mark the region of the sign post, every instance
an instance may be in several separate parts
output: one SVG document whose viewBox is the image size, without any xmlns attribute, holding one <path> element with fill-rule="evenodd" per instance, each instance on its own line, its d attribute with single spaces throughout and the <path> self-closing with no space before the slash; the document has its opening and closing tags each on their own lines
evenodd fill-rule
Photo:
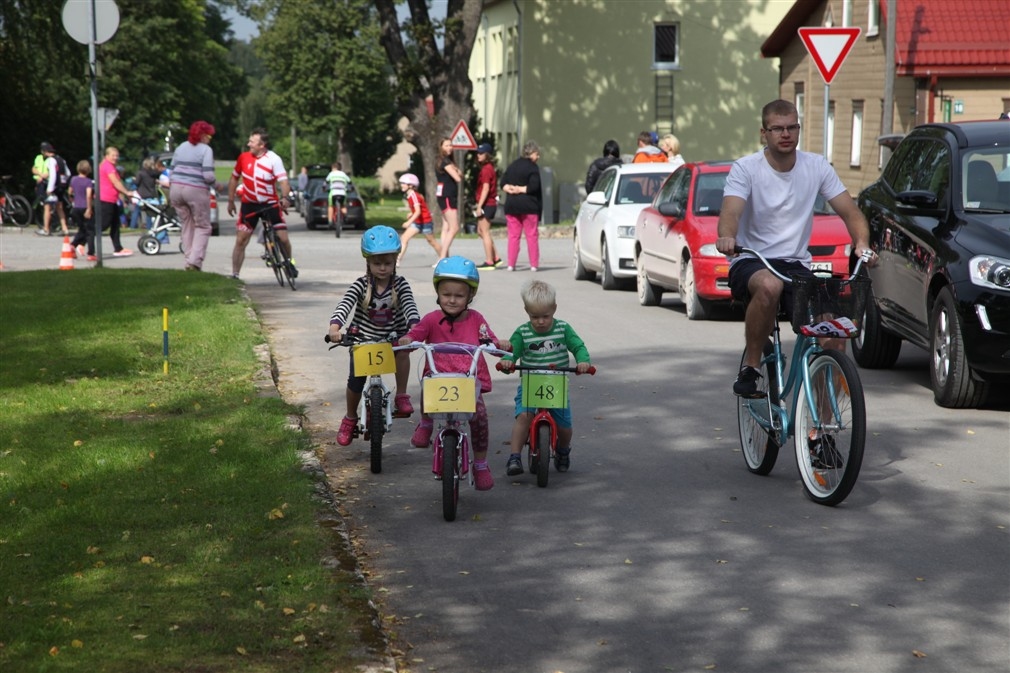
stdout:
<svg viewBox="0 0 1010 673">
<path fill-rule="evenodd" d="M 828 112 L 830 101 L 830 85 L 861 32 L 860 27 L 800 27 L 798 33 L 815 64 L 825 83 L 824 94 L 824 118 L 823 151 L 825 158 L 829 156 L 828 137 Z"/>
<path fill-rule="evenodd" d="M 461 174 L 465 176 L 463 156 L 460 151 L 477 150 L 477 144 L 465 121 L 461 119 L 454 129 L 450 137 L 452 147 L 455 151 L 454 158 Z M 462 181 L 458 193 L 457 213 L 458 213 L 460 231 L 464 231 L 466 214 L 464 207 L 465 203 L 465 186 Z"/>
</svg>

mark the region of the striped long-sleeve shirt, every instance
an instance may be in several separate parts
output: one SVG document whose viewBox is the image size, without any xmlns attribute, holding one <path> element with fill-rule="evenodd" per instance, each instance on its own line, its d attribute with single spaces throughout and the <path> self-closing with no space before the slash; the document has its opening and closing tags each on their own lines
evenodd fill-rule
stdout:
<svg viewBox="0 0 1010 673">
<path fill-rule="evenodd" d="M 178 146 L 173 155 L 171 169 L 171 183 L 207 189 L 215 183 L 213 152 L 209 145 L 203 143 L 195 144 L 186 141 Z"/>
<path fill-rule="evenodd" d="M 330 324 L 338 324 L 342 329 L 350 324 L 358 328 L 364 340 L 371 341 L 385 341 L 393 331 L 399 338 L 421 319 L 408 281 L 402 276 L 396 275 L 383 293 L 376 292 L 374 285 L 367 306 L 364 300 L 368 294 L 371 277 L 366 275 L 359 278 L 353 282 L 341 299 L 330 318 Z"/>
</svg>

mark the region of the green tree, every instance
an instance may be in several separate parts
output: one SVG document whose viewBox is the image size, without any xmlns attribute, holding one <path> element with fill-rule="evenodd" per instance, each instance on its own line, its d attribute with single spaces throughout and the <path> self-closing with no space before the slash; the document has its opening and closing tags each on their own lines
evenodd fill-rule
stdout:
<svg viewBox="0 0 1010 673">
<path fill-rule="evenodd" d="M 368 0 L 271 0 L 253 5 L 248 9 L 260 22 L 260 36 L 255 42 L 256 49 L 262 55 L 268 74 L 265 82 L 268 89 L 270 106 L 302 133 L 312 138 L 328 157 L 327 162 L 338 159 L 348 171 L 363 175 L 372 173 L 394 151 L 390 133 L 395 121 L 395 106 L 388 82 L 389 72 L 379 41 L 378 23 Z"/>
<path fill-rule="evenodd" d="M 439 140 L 450 135 L 459 120 L 472 120 L 474 112 L 472 102 L 473 87 L 469 75 L 469 62 L 482 14 L 482 0 L 448 0 L 445 21 L 435 21 L 431 17 L 425 0 L 407 0 L 411 18 L 401 24 L 397 15 L 395 0 L 373 0 L 380 19 L 382 44 L 395 74 L 398 110 L 410 121 L 405 134 L 407 140 L 415 145 L 423 159 L 427 197 L 431 202 L 434 192 L 434 168 L 437 161 Z M 437 43 L 441 35 L 442 49 Z"/>
</svg>

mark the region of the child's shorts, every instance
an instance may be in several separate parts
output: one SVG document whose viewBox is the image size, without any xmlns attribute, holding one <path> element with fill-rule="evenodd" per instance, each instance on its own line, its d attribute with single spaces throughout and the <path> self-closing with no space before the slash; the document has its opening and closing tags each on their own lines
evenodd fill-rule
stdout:
<svg viewBox="0 0 1010 673">
<path fill-rule="evenodd" d="M 572 417 L 570 406 L 564 408 L 554 408 L 548 410 L 554 419 L 559 428 L 568 429 L 572 428 Z M 538 408 L 522 406 L 522 385 L 520 382 L 515 399 L 515 415 L 517 418 L 520 413 L 527 412 L 535 414 Z"/>
<path fill-rule="evenodd" d="M 424 235 L 429 235 L 433 234 L 433 222 L 429 222 L 420 224 L 416 222 L 411 225 L 420 231 Z"/>
</svg>

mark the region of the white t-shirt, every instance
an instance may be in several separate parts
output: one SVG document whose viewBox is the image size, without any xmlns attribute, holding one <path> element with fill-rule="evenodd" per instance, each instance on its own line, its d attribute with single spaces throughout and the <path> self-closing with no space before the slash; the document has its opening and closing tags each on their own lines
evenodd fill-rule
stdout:
<svg viewBox="0 0 1010 673">
<path fill-rule="evenodd" d="M 811 258 L 808 248 L 813 226 L 813 210 L 818 193 L 828 201 L 846 190 L 833 168 L 821 155 L 797 150 L 795 166 L 788 172 L 775 171 L 769 164 L 762 150 L 735 161 L 725 183 L 724 196 L 736 196 L 744 199 L 746 204 L 740 219 L 736 238 L 738 245 L 755 249 L 767 258 L 799 261 L 809 266 Z"/>
</svg>

